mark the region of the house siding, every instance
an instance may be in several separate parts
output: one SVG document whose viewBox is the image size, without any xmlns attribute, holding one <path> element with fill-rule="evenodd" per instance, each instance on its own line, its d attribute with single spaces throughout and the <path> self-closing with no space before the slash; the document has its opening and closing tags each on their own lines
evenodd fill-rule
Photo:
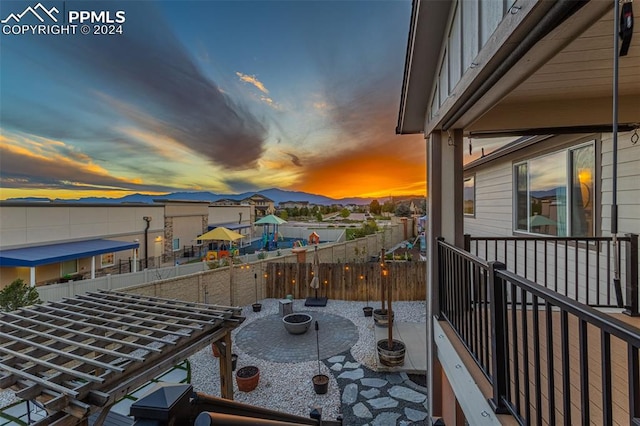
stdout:
<svg viewBox="0 0 640 426">
<path fill-rule="evenodd" d="M 577 300 L 594 305 L 608 305 L 615 301 L 615 290 L 612 284 L 613 272 L 612 261 L 607 259 L 607 249 L 603 242 L 598 251 L 594 244 L 588 248 L 569 246 L 566 250 L 563 245 L 557 248 L 550 244 L 528 244 L 508 242 L 495 245 L 472 244 L 472 252 L 485 259 L 504 261 L 506 248 L 508 269 Z M 550 150 L 563 149 L 572 143 L 576 144 L 599 138 L 595 137 L 574 137 L 574 142 L 567 142 L 565 138 L 552 139 L 545 143 L 539 143 L 524 153 L 518 152 L 469 170 L 465 175 L 475 175 L 476 195 L 475 217 L 465 217 L 464 224 L 465 233 L 479 237 L 514 236 L 512 211 L 513 207 L 513 164 L 526 158 L 532 158 Z M 631 144 L 631 133 L 619 133 L 618 176 L 619 234 L 640 233 L 640 176 L 640 146 Z M 596 211 L 596 235 L 610 236 L 610 208 L 612 192 L 612 134 L 602 135 L 600 146 L 600 175 L 596 185 L 600 195 L 596 201 L 601 206 Z M 620 273 L 624 293 L 625 272 L 623 267 Z M 519 253 L 517 262 L 514 262 L 514 252 Z M 598 287 L 597 282 L 611 284 Z M 625 255 L 623 251 L 621 259 L 624 265 Z"/>
</svg>

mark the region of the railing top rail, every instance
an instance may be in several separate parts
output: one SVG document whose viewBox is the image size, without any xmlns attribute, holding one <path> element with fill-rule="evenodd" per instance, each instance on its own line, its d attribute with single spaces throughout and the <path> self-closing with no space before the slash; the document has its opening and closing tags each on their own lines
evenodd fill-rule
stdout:
<svg viewBox="0 0 640 426">
<path fill-rule="evenodd" d="M 557 307 L 568 312 L 585 321 L 631 344 L 636 348 L 640 348 L 640 329 L 637 328 L 609 315 L 604 314 L 589 306 L 575 301 L 563 295 L 529 280 L 507 270 L 495 270 L 496 274 L 501 278 L 508 281 L 517 286 L 524 289 L 535 296 L 537 296 Z"/>
<path fill-rule="evenodd" d="M 490 236 L 486 237 L 482 236 L 469 236 L 470 241 L 521 241 L 525 240 L 538 241 L 542 241 L 577 242 L 575 241 L 584 242 L 608 242 L 612 241 L 613 237 L 564 237 L 542 236 L 497 236 Z M 620 236 L 616 239 L 619 241 L 630 241 L 632 237 L 626 236 Z"/>
<path fill-rule="evenodd" d="M 443 240 L 438 240 L 438 244 L 451 251 L 467 259 L 478 266 L 487 269 L 489 268 L 489 264 L 486 260 L 476 256 L 458 247 L 452 245 Z"/>
</svg>

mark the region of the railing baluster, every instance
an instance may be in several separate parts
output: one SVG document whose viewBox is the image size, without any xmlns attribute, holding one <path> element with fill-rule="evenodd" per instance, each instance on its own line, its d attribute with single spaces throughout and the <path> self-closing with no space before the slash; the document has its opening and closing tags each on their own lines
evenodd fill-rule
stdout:
<svg viewBox="0 0 640 426">
<path fill-rule="evenodd" d="M 508 399 L 507 390 L 507 374 L 505 370 L 508 368 L 508 357 L 507 338 L 504 327 L 506 323 L 506 296 L 504 291 L 506 284 L 497 274 L 497 271 L 507 269 L 504 264 L 497 262 L 489 262 L 489 283 L 491 314 L 492 330 L 491 342 L 493 359 L 492 369 L 493 389 L 493 397 L 489 401 L 495 413 L 507 413 L 506 400 Z"/>
<path fill-rule="evenodd" d="M 511 297 L 512 344 L 513 354 L 512 358 L 513 362 L 515 396 L 514 394 L 517 413 L 521 411 L 520 401 L 521 397 L 520 388 L 520 374 L 518 353 L 517 308 L 517 288 L 514 283 L 510 283 Z"/>
<path fill-rule="evenodd" d="M 582 423 L 586 425 L 590 423 L 590 408 L 589 385 L 588 341 L 587 330 L 587 323 L 583 320 L 579 320 L 579 338 L 580 370 L 581 403 Z"/>
<path fill-rule="evenodd" d="M 523 360 L 522 364 L 523 370 L 524 399 L 525 417 L 528 423 L 531 418 L 530 387 L 530 377 L 529 354 L 529 343 L 527 310 L 527 300 L 528 294 L 524 288 L 520 288 L 522 303 L 520 309 L 521 314 L 523 354 Z"/>
<path fill-rule="evenodd" d="M 568 426 L 571 425 L 571 396 L 570 373 L 569 344 L 568 315 L 567 311 L 561 311 L 561 326 L 562 366 L 563 392 L 562 396 L 563 402 L 564 420 L 564 424 Z"/>
<path fill-rule="evenodd" d="M 607 273 L 606 277 L 607 287 L 607 299 L 608 303 L 611 303 L 611 287 L 612 283 L 611 270 L 611 243 L 607 242 L 606 246 L 607 248 L 606 253 L 607 251 L 607 269 L 606 267 Z"/>
<path fill-rule="evenodd" d="M 566 267 L 564 269 L 564 276 L 565 274 L 564 280 L 565 286 L 564 291 L 564 295 L 568 296 L 569 292 L 568 269 L 569 260 L 568 255 L 568 245 L 567 241 L 564 241 L 565 254 L 565 263 Z"/>
<path fill-rule="evenodd" d="M 629 239 L 626 245 L 625 256 L 626 267 L 625 274 L 626 275 L 625 280 L 627 303 L 626 302 L 627 308 L 625 311 L 626 314 L 633 316 L 639 315 L 638 287 L 639 283 L 638 274 L 638 234 L 626 234 Z"/>
<path fill-rule="evenodd" d="M 601 361 L 602 365 L 602 392 L 603 414 L 603 420 L 602 424 L 609 425 L 613 424 L 611 378 L 611 351 L 610 334 L 603 330 L 601 331 L 601 347 L 602 357 Z"/>
<path fill-rule="evenodd" d="M 534 335 L 533 339 L 534 351 L 534 361 L 535 383 L 535 393 L 536 415 L 536 423 L 538 426 L 542 425 L 542 399 L 541 368 L 540 345 L 540 339 L 536 337 L 540 330 L 538 296 L 533 296 L 532 304 L 533 324 L 532 328 Z"/>
<path fill-rule="evenodd" d="M 489 318 L 490 312 L 489 297 L 490 287 L 488 272 L 487 270 L 483 269 L 483 281 L 484 285 L 483 292 L 484 296 L 483 301 L 484 329 L 484 337 L 485 353 L 486 365 L 491 365 L 490 358 L 489 350 L 490 346 L 490 325 Z M 496 374 L 492 367 L 490 376 L 492 377 Z"/>
<path fill-rule="evenodd" d="M 554 356 L 553 331 L 552 306 L 549 302 L 545 302 L 546 324 L 546 331 L 547 363 L 548 393 L 549 417 L 548 425 L 552 425 L 556 424 L 555 417 L 556 410 L 555 405 L 555 379 Z"/>
<path fill-rule="evenodd" d="M 596 303 L 600 306 L 601 296 L 600 275 L 601 275 L 600 266 L 600 256 L 601 244 L 598 240 L 598 242 L 596 242 L 596 249 L 595 253 L 596 257 L 596 282 L 598 287 L 597 290 L 597 299 Z"/>
<path fill-rule="evenodd" d="M 590 304 L 590 279 L 589 281 L 590 276 L 589 271 L 590 267 L 589 256 L 589 250 L 588 243 L 589 242 L 585 243 L 585 250 L 584 248 L 585 256 L 585 271 L 586 293 L 586 297 L 585 302 L 586 304 Z M 596 291 L 598 291 L 598 287 L 596 284 Z"/>
<path fill-rule="evenodd" d="M 575 295 L 573 300 L 580 301 L 579 292 L 579 266 L 578 268 L 579 260 L 579 255 L 578 240 L 574 240 L 574 269 L 575 267 L 574 276 L 574 292 Z"/>
</svg>

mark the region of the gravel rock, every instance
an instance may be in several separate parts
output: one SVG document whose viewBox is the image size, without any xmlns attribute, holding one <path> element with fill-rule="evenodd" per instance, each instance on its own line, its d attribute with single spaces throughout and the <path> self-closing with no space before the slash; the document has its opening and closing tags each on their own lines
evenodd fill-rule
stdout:
<svg viewBox="0 0 640 426">
<path fill-rule="evenodd" d="M 334 376 L 324 362 L 321 363 L 321 373 L 330 376 L 328 393 L 324 395 L 315 395 L 311 379 L 318 371 L 318 362 L 284 363 L 272 362 L 250 356 L 234 345 L 232 352 L 238 355 L 238 367 L 249 365 L 257 366 L 260 370 L 260 383 L 254 391 L 246 393 L 238 391 L 234 379 L 234 399 L 240 402 L 307 417 L 314 407 L 321 407 L 323 419 L 335 420 L 341 412 L 341 392 Z M 366 303 L 334 300 L 329 300 L 326 307 L 305 307 L 303 299 L 293 301 L 293 312 L 317 310 L 342 316 L 352 321 L 358 329 L 359 338 L 350 351 L 355 361 L 375 370 L 376 362 L 374 323 L 372 317 L 364 317 L 362 309 Z M 192 373 L 192 383 L 195 390 L 220 397 L 219 360 L 212 356 L 210 348 L 206 348 L 190 358 Z M 393 302 L 396 321 L 421 322 L 426 321 L 426 302 Z M 261 312 L 254 313 L 250 305 L 243 308 L 243 314 L 246 318 L 245 322 L 232 332 L 232 341 L 240 330 L 251 322 L 268 315 L 278 313 L 278 299 L 263 299 Z M 334 356 L 328 360 L 332 363 L 344 363 L 344 357 Z"/>
</svg>

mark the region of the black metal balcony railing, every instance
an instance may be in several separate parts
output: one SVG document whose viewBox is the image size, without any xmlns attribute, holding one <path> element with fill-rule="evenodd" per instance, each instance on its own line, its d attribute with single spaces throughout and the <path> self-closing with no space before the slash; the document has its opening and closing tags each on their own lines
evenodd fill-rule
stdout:
<svg viewBox="0 0 640 426">
<path fill-rule="evenodd" d="M 503 263 L 489 262 L 440 240 L 437 251 L 440 283 L 440 318 L 449 322 L 493 387 L 493 395 L 490 401 L 496 412 L 512 414 L 520 424 L 640 424 L 640 330 L 613 317 L 507 270 Z"/>
<path fill-rule="evenodd" d="M 502 262 L 512 272 L 587 305 L 597 307 L 626 307 L 629 314 L 638 315 L 638 235 L 628 234 L 618 238 L 615 245 L 612 237 L 480 237 L 465 235 L 465 250 L 484 259 Z"/>
</svg>

